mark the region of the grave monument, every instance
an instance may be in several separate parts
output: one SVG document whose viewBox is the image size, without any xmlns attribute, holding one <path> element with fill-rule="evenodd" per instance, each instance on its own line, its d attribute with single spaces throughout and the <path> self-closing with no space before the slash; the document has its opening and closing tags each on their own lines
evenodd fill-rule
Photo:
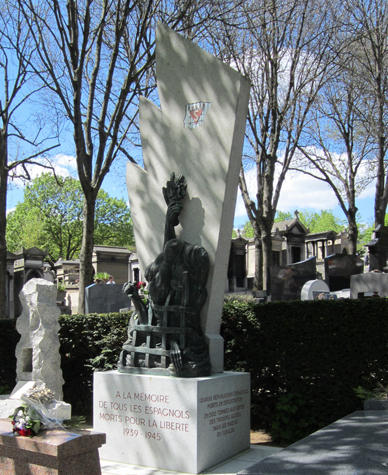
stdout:
<svg viewBox="0 0 388 475">
<path fill-rule="evenodd" d="M 123 287 L 137 309 L 129 325 L 128 338 L 121 353 L 117 371 L 94 373 L 94 428 L 107 434 L 107 443 L 99 452 L 103 459 L 189 473 L 198 473 L 249 447 L 250 439 L 250 376 L 246 373 L 223 373 L 223 340 L 219 334 L 241 157 L 249 95 L 249 81 L 237 72 L 165 26 L 159 23 L 156 34 L 156 68 L 160 108 L 143 97 L 140 104 L 140 123 L 144 168 L 129 163 L 127 171 L 127 182 L 138 257 L 147 280 L 148 299 L 140 296 L 136 284 L 130 281 Z"/>
<path fill-rule="evenodd" d="M 19 295 L 23 310 L 16 323 L 16 328 L 21 338 L 16 346 L 15 353 L 17 361 L 16 370 L 16 379 L 17 383 L 10 396 L 0 398 L 0 417 L 8 417 L 21 403 L 20 397 L 27 391 L 41 385 L 52 391 L 57 401 L 57 418 L 66 420 L 71 418 L 71 405 L 62 401 L 63 395 L 62 387 L 64 383 L 61 367 L 61 357 L 59 352 L 60 344 L 58 333 L 60 326 L 58 321 L 60 311 L 56 303 L 57 291 L 57 286 L 41 278 L 32 278 L 23 287 Z"/>
</svg>

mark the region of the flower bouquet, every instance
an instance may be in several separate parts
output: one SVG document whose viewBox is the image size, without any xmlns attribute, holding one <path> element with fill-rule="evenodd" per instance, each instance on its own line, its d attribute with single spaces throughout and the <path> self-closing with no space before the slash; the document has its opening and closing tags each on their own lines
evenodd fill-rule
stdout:
<svg viewBox="0 0 388 475">
<path fill-rule="evenodd" d="M 31 406 L 27 404 L 23 404 L 16 408 L 12 418 L 13 432 L 18 434 L 22 436 L 30 436 L 37 435 L 42 426 L 42 421 L 39 413 Z"/>
<path fill-rule="evenodd" d="M 30 390 L 21 397 L 23 404 L 16 408 L 13 415 L 9 416 L 12 418 L 13 432 L 23 436 L 33 436 L 38 434 L 39 430 L 44 429 L 54 429 L 63 428 L 62 424 L 63 420 L 56 417 L 56 410 L 59 402 L 54 399 L 54 394 L 48 389 L 42 387 Z"/>
</svg>

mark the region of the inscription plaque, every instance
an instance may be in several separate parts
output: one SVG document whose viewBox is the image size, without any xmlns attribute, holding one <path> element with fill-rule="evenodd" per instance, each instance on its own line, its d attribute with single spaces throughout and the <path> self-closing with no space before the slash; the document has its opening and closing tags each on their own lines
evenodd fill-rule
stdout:
<svg viewBox="0 0 388 475">
<path fill-rule="evenodd" d="M 94 429 L 107 433 L 107 445 L 100 449 L 100 458 L 119 462 L 149 466 L 189 473 L 197 473 L 249 447 L 250 409 L 250 377 L 248 373 L 225 373 L 208 377 L 196 378 L 172 378 L 164 376 L 130 375 L 113 371 L 94 374 Z M 172 458 L 171 447 L 175 448 Z"/>
</svg>

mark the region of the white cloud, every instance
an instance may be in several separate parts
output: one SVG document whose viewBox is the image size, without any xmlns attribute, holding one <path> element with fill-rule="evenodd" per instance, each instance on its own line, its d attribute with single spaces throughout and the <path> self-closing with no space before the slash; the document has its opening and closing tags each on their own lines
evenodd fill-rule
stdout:
<svg viewBox="0 0 388 475">
<path fill-rule="evenodd" d="M 62 154 L 59 154 L 54 157 L 54 160 L 59 166 L 63 166 L 72 170 L 76 171 L 77 169 L 76 158 L 73 156 L 66 155 Z"/>
<path fill-rule="evenodd" d="M 59 176 L 65 177 L 76 176 L 76 162 L 75 157 L 62 154 L 56 154 L 52 159 L 50 164 L 47 159 L 38 158 L 34 161 L 47 165 L 53 166 L 55 173 Z M 40 176 L 45 173 L 51 173 L 51 170 L 40 166 L 36 164 L 30 164 L 28 163 L 25 165 L 32 180 Z M 13 184 L 20 188 L 24 187 L 26 183 L 23 179 L 19 178 L 15 178 L 11 180 Z M 15 168 L 15 175 L 20 175 L 24 174 L 22 169 L 20 166 Z"/>
<path fill-rule="evenodd" d="M 375 179 L 361 192 L 358 198 L 358 200 L 374 197 L 376 193 L 376 179 Z"/>
<path fill-rule="evenodd" d="M 338 203 L 333 191 L 324 183 L 299 172 L 288 172 L 284 181 L 281 192 L 277 209 L 284 212 L 293 211 L 297 209 L 308 209 L 316 211 L 323 209 L 333 209 Z M 246 181 L 250 196 L 252 197 L 256 196 L 255 168 L 253 168 L 246 173 Z M 245 207 L 240 192 L 239 192 L 236 206 L 235 217 L 246 216 Z"/>
<path fill-rule="evenodd" d="M 289 172 L 283 184 L 277 209 L 285 212 L 292 211 L 296 209 L 310 209 L 316 211 L 323 209 L 333 209 L 338 203 L 337 199 L 333 191 L 326 183 L 299 172 Z"/>
</svg>

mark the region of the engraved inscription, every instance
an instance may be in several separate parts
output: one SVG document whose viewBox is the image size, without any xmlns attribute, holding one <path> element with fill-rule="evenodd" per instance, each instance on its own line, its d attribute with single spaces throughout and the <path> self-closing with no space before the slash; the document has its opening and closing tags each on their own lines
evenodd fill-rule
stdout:
<svg viewBox="0 0 388 475">
<path fill-rule="evenodd" d="M 117 391 L 113 401 L 107 400 L 98 400 L 98 406 L 100 410 L 99 414 L 99 418 L 107 422 L 118 423 L 122 425 L 123 435 L 130 437 L 143 437 L 148 440 L 158 442 L 162 440 L 167 431 L 173 431 L 186 433 L 190 432 L 189 419 L 190 421 L 190 411 L 180 408 L 171 407 L 169 395 L 122 391 Z"/>
<path fill-rule="evenodd" d="M 205 404 L 207 412 L 205 412 L 203 418 L 212 428 L 213 432 L 215 432 L 217 437 L 226 436 L 235 432 L 235 426 L 237 426 L 242 416 L 242 411 L 246 408 L 246 404 L 244 402 L 244 397 L 249 393 L 248 389 L 234 391 L 211 395 L 200 398 L 199 403 L 201 404 Z"/>
</svg>

